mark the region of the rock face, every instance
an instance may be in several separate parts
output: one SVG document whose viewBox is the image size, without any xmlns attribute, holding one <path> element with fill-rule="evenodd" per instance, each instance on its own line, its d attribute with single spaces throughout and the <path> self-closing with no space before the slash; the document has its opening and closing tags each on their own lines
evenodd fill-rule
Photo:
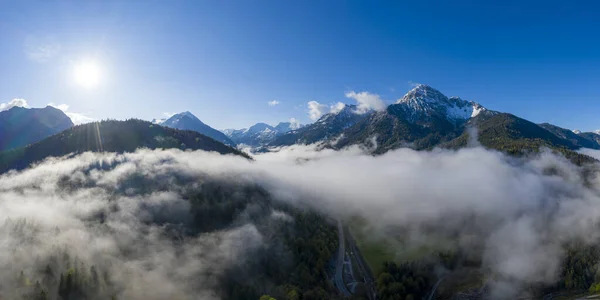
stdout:
<svg viewBox="0 0 600 300">
<path fill-rule="evenodd" d="M 13 107 L 8 110 L 0 112 L 0 151 L 8 150 L 25 146 L 34 143 L 71 127 L 74 125 L 70 118 L 62 111 L 50 106 L 43 108 L 33 108 Z"/>
</svg>

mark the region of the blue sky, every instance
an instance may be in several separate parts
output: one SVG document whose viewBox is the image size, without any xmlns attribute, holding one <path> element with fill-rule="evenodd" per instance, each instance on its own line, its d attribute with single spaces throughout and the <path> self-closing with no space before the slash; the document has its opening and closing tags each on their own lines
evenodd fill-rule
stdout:
<svg viewBox="0 0 600 300">
<path fill-rule="evenodd" d="M 549 122 L 572 129 L 591 130 L 600 129 L 600 17 L 600 3 L 577 1 L 577 5 L 563 1 L 502 1 L 492 5 L 487 1 L 199 1 L 42 1 L 0 1 L 0 104 L 15 98 L 25 99 L 33 108 L 51 103 L 68 105 L 68 111 L 97 119 L 154 118 L 169 112 L 191 111 L 207 124 L 219 129 L 246 127 L 260 121 L 270 123 L 296 118 L 305 123 L 310 122 L 307 103 L 313 101 L 328 105 L 339 101 L 355 103 L 344 96 L 349 91 L 374 93 L 391 104 L 417 83 L 429 84 L 447 95 L 476 101 L 491 109 L 509 112 L 536 122 Z M 92 60 L 102 69 L 102 78 L 96 87 L 87 89 L 74 83 L 72 71 L 80 60 Z M 272 100 L 279 101 L 276 106 L 267 105 Z"/>
</svg>

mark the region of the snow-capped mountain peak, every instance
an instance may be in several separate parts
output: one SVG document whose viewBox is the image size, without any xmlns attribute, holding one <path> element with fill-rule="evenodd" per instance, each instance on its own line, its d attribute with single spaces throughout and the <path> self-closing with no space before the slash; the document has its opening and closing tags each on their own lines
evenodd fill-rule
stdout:
<svg viewBox="0 0 600 300">
<path fill-rule="evenodd" d="M 440 114 L 450 121 L 454 123 L 465 121 L 478 115 L 487 109 L 475 102 L 464 100 L 458 97 L 447 97 L 437 90 L 421 83 L 396 102 L 396 104 L 402 106 L 410 121 L 415 121 L 424 115 L 429 116 L 434 113 Z"/>
<path fill-rule="evenodd" d="M 272 126 L 265 123 L 258 123 L 254 125 L 246 129 L 245 128 L 245 133 L 252 134 L 253 134 L 266 131 L 272 131 L 275 129 Z"/>
<path fill-rule="evenodd" d="M 300 128 L 303 126 L 294 119 L 289 122 L 281 122 L 275 126 L 264 123 L 257 123 L 254 125 L 247 128 L 235 130 L 231 129 L 221 131 L 224 133 L 236 143 L 252 147 L 263 146 L 274 140 L 276 138 L 286 133 Z"/>
</svg>

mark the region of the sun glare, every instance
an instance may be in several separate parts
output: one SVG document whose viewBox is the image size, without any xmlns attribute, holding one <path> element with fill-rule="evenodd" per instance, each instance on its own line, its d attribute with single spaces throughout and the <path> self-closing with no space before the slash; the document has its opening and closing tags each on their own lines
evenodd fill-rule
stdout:
<svg viewBox="0 0 600 300">
<path fill-rule="evenodd" d="M 77 62 L 74 66 L 73 74 L 75 83 L 81 87 L 89 89 L 97 87 L 100 83 L 102 78 L 102 71 L 99 65 L 96 61 L 88 60 Z"/>
</svg>

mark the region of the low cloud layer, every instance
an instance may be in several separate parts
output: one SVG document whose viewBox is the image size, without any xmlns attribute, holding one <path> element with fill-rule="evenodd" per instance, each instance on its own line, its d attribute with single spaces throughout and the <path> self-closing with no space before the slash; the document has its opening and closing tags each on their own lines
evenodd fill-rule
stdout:
<svg viewBox="0 0 600 300">
<path fill-rule="evenodd" d="M 275 106 L 279 104 L 280 104 L 280 102 L 276 100 L 270 100 L 272 101 L 268 101 L 268 105 L 271 106 Z"/>
<path fill-rule="evenodd" d="M 392 151 L 380 156 L 370 156 L 357 146 L 340 151 L 326 150 L 316 152 L 312 146 L 292 146 L 276 152 L 257 155 L 255 161 L 199 151 L 194 152 L 141 150 L 130 154 L 85 154 L 69 158 L 50 159 L 32 169 L 0 175 L 0 224 L 9 219 L 24 219 L 38 226 L 34 239 L 14 236 L 1 246 L 0 266 L 14 269 L 32 267 L 28 259 L 49 254 L 54 245 L 71 245 L 77 249 L 82 260 L 114 266 L 118 279 L 125 283 L 119 294 L 128 299 L 148 299 L 171 298 L 193 292 L 208 298 L 216 297 L 214 277 L 210 275 L 227 266 L 243 263 L 248 256 L 241 253 L 261 246 L 265 242 L 253 222 L 242 221 L 238 226 L 200 235 L 176 247 L 164 237 L 164 229 L 148 220 L 185 220 L 188 216 L 189 205 L 184 196 L 186 190 L 207 179 L 244 185 L 249 184 L 261 186 L 279 201 L 317 210 L 337 218 L 360 216 L 368 221 L 376 234 L 385 236 L 391 228 L 409 228 L 425 241 L 432 232 L 455 240 L 459 246 L 476 244 L 482 252 L 482 269 L 489 274 L 491 295 L 501 298 L 531 284 L 550 284 L 557 279 L 564 254 L 563 245 L 571 240 L 594 245 L 600 237 L 596 229 L 600 219 L 600 179 L 596 166 L 577 167 L 564 158 L 547 152 L 528 158 L 515 158 L 477 147 L 457 151 L 441 150 L 422 152 L 406 149 Z M 146 182 L 153 189 L 147 191 L 128 185 L 132 178 Z M 101 225 L 95 225 L 88 220 L 101 214 L 106 221 Z M 274 211 L 273 218 L 290 221 Z M 16 255 L 21 246 L 28 250 Z"/>
</svg>

